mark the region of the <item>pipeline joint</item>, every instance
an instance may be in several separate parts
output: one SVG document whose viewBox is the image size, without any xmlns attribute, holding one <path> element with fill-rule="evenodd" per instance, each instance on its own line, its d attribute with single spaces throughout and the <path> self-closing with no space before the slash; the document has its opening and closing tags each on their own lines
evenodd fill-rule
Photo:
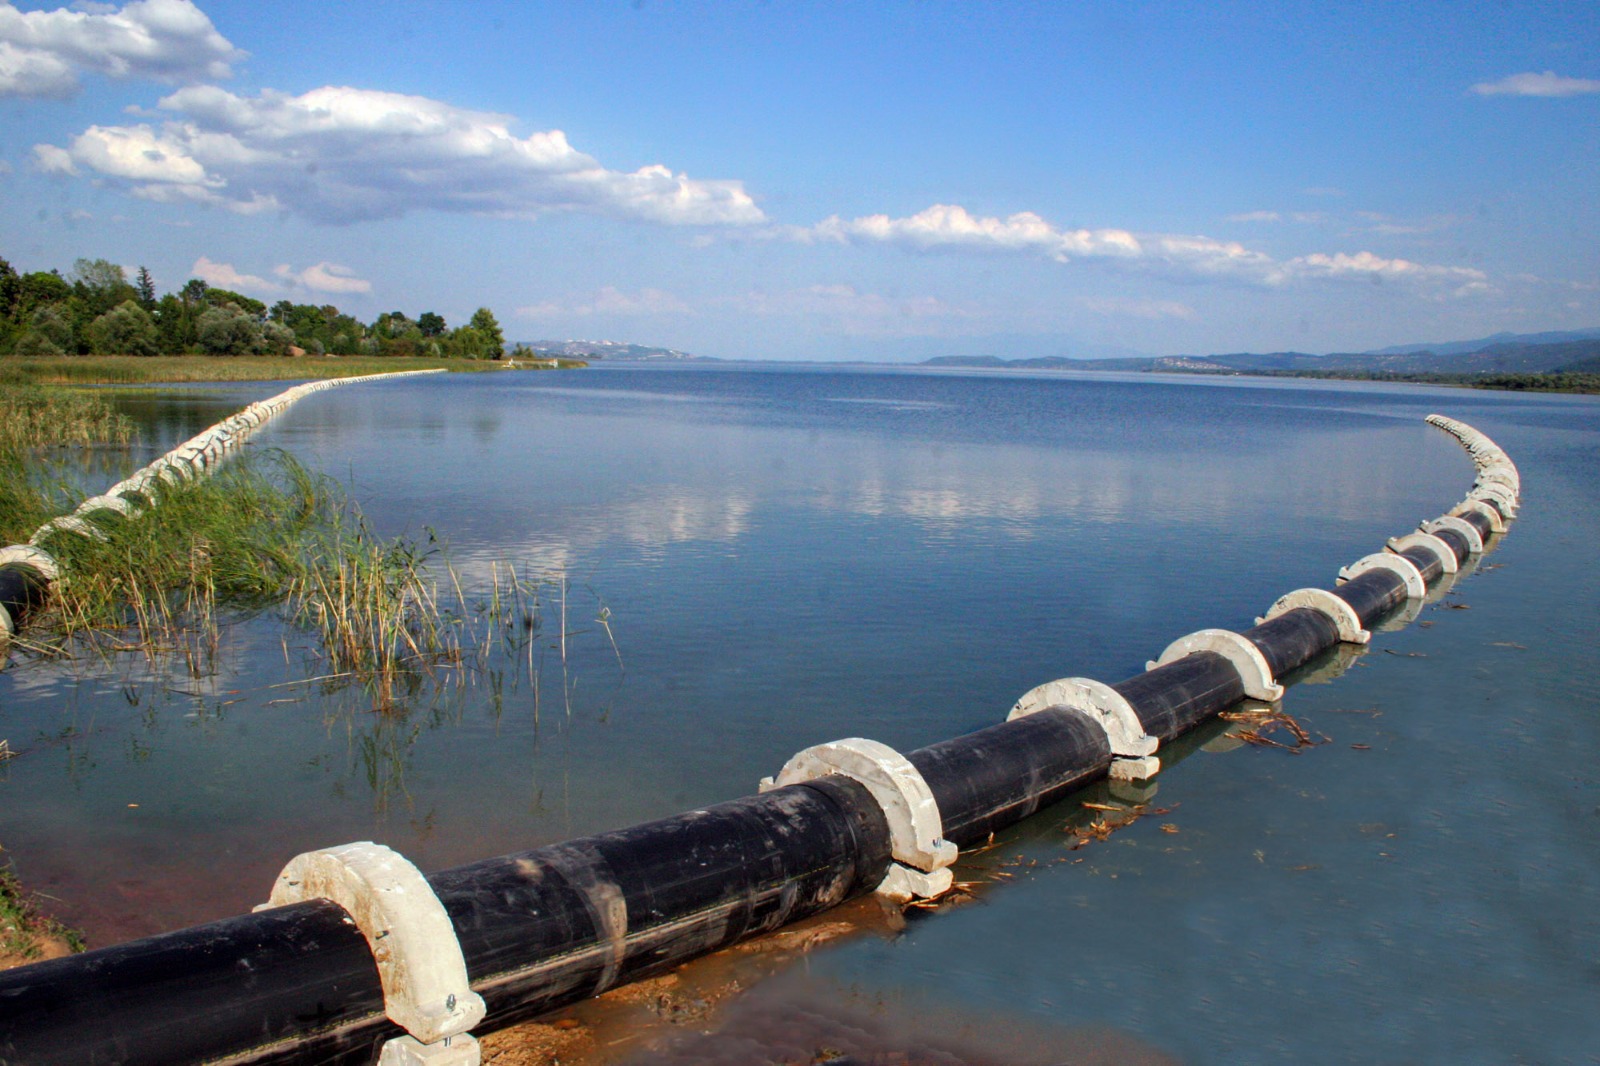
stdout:
<svg viewBox="0 0 1600 1066">
<path fill-rule="evenodd" d="M 1426 583 L 1416 565 L 1402 556 L 1385 552 L 1379 552 L 1368 555 L 1341 569 L 1338 574 L 1338 584 L 1342 585 L 1366 572 L 1376 569 L 1388 570 L 1398 576 L 1404 584 L 1408 600 L 1423 600 L 1427 594 Z"/>
<path fill-rule="evenodd" d="M 1025 693 L 1008 713 L 1008 721 L 1055 707 L 1062 707 L 1079 712 L 1104 730 L 1113 759 L 1107 774 L 1112 780 L 1141 781 L 1154 777 L 1161 770 L 1161 761 L 1154 753 L 1159 745 L 1158 738 L 1147 735 L 1137 713 L 1125 697 L 1110 686 L 1092 679 L 1075 677 L 1048 682 Z"/>
<path fill-rule="evenodd" d="M 419 869 L 395 851 L 371 842 L 355 843 L 304 853 L 290 860 L 277 879 L 268 902 L 254 909 L 258 911 L 318 898 L 328 899 L 342 907 L 366 938 L 378 968 L 387 1016 L 416 1039 L 399 1038 L 393 1051 L 386 1044 L 380 1062 L 388 1064 L 426 1063 L 430 1066 L 476 1066 L 480 1058 L 476 1040 L 466 1033 L 486 1015 L 484 999 L 470 989 L 464 957 L 448 914 Z M 439 1046 L 452 1055 L 431 1051 Z"/>
<path fill-rule="evenodd" d="M 1341 643 L 1366 644 L 1370 642 L 1371 633 L 1363 628 L 1359 616 L 1349 603 L 1326 590 L 1318 588 L 1303 588 L 1284 595 L 1271 605 L 1265 615 L 1255 620 L 1258 625 L 1295 609 L 1306 608 L 1316 611 L 1329 619 L 1335 626 Z"/>
<path fill-rule="evenodd" d="M 1441 529 L 1449 529 L 1458 533 L 1466 540 L 1470 554 L 1481 554 L 1484 549 L 1483 539 L 1478 529 L 1457 515 L 1447 515 L 1422 523 L 1419 527 L 1419 532 L 1434 533 Z"/>
<path fill-rule="evenodd" d="M 951 888 L 954 876 L 948 868 L 956 859 L 960 849 L 942 836 L 942 818 L 935 800 L 923 776 L 907 758 L 886 744 L 863 738 L 848 738 L 812 746 L 792 756 L 776 776 L 763 779 L 760 783 L 762 793 L 829 775 L 844 776 L 863 784 L 881 809 L 889 825 L 894 864 L 875 892 L 898 902 L 938 896 Z"/>
<path fill-rule="evenodd" d="M 1146 663 L 1148 671 L 1200 652 L 1216 653 L 1229 660 L 1238 674 L 1247 697 L 1273 703 L 1282 699 L 1285 689 L 1274 680 L 1271 668 L 1259 649 L 1241 634 L 1222 629 L 1203 629 L 1175 641 L 1166 648 L 1158 659 Z"/>
</svg>

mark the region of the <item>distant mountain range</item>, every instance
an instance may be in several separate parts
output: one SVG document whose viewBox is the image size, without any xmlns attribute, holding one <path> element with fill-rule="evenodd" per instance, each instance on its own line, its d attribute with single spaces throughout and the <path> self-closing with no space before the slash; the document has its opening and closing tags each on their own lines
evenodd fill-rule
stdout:
<svg viewBox="0 0 1600 1066">
<path fill-rule="evenodd" d="M 1565 372 L 1600 373 L 1600 329 L 1526 334 L 1498 334 L 1477 340 L 1400 346 L 1367 352 L 1318 355 L 1297 352 L 1241 353 L 1081 360 L 1063 357 L 1004 359 L 994 355 L 936 357 L 924 361 L 924 365 L 940 366 L 1230 373 L 1428 375 L 1528 374 Z"/>
<path fill-rule="evenodd" d="M 567 340 L 563 341 L 541 340 L 523 343 L 537 355 L 590 360 L 623 361 L 683 361 L 703 358 L 673 349 L 610 341 Z"/>
</svg>

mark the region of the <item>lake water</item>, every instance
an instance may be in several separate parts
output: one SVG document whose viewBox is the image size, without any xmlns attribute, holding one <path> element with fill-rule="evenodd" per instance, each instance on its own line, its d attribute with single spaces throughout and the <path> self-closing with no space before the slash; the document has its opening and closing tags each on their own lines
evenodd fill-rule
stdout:
<svg viewBox="0 0 1600 1066">
<path fill-rule="evenodd" d="M 857 734 L 907 750 L 999 720 L 1022 691 L 1059 676 L 1123 680 L 1177 637 L 1206 626 L 1244 628 L 1284 591 L 1331 584 L 1337 569 L 1457 502 L 1474 476 L 1465 452 L 1421 418 L 1436 410 L 1477 426 L 1509 451 L 1524 475 L 1523 515 L 1481 567 L 1407 627 L 1383 634 L 1333 682 L 1292 687 L 1284 709 L 1331 742 L 1299 752 L 1212 742 L 1163 772 L 1146 801 L 1159 812 L 1075 851 L 1076 802 L 1039 815 L 957 870 L 979 883 L 977 904 L 920 916 L 900 934 L 852 937 L 809 958 L 810 974 L 855 999 L 995 1030 L 1039 1024 L 1112 1033 L 1143 1053 L 1186 1061 L 1600 1061 L 1600 705 L 1594 681 L 1600 601 L 1600 404 L 1590 398 L 1290 381 L 798 368 L 614 367 L 578 372 L 431 376 L 329 390 L 303 400 L 256 438 L 338 478 L 378 532 L 442 539 L 470 595 L 509 565 L 541 585 L 537 639 L 493 657 L 493 670 L 421 690 L 400 714 L 373 715 L 359 690 L 304 682 L 326 671 L 270 616 L 226 630 L 217 675 L 199 680 L 142 663 L 13 661 L 0 676 L 0 734 L 25 754 L 0 766 L 0 841 L 20 875 L 99 945 L 240 912 L 263 899 L 280 865 L 296 852 L 364 838 L 389 844 L 428 870 L 633 823 L 745 794 L 803 746 Z M 180 387 L 124 398 L 156 451 L 286 384 Z"/>
</svg>

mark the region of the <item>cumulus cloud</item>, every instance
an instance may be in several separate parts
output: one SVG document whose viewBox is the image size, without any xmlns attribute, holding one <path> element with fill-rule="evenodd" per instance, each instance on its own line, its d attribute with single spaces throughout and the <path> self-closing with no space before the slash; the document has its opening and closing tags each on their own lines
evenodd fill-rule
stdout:
<svg viewBox="0 0 1600 1066">
<path fill-rule="evenodd" d="M 586 317 L 595 315 L 640 316 L 692 313 L 690 306 L 674 295 L 659 289 L 646 287 L 633 294 L 626 293 L 612 286 L 605 286 L 591 296 L 568 301 L 547 301 L 518 308 L 515 313 L 521 317 L 542 318 Z"/>
<path fill-rule="evenodd" d="M 167 82 L 184 82 L 231 77 L 232 65 L 246 56 L 218 32 L 208 17 L 188 0 L 135 0 L 119 9 L 109 4 L 84 5 L 88 10 L 58 9 L 23 13 L 7 0 L 0 0 L 0 97 L 59 98 L 73 95 L 80 88 L 80 74 L 90 72 L 121 79 L 149 79 Z"/>
<path fill-rule="evenodd" d="M 296 271 L 288 264 L 280 264 L 272 270 L 278 281 L 238 271 L 231 263 L 217 262 L 203 256 L 195 261 L 190 274 L 212 285 L 237 291 L 269 295 L 279 295 L 302 289 L 317 293 L 346 294 L 362 294 L 371 292 L 372 282 L 359 277 L 349 268 L 327 261 Z"/>
<path fill-rule="evenodd" d="M 371 282 L 359 277 L 349 268 L 325 260 L 300 271 L 294 271 L 289 264 L 281 264 L 274 268 L 274 274 L 285 281 L 288 285 L 303 287 L 315 292 L 340 294 L 369 293 L 372 288 Z"/>
<path fill-rule="evenodd" d="M 1391 281 L 1442 284 L 1459 294 L 1487 287 L 1486 275 L 1474 269 L 1421 264 L 1402 259 L 1386 259 L 1368 252 L 1309 255 L 1280 260 L 1236 242 L 1185 234 L 1138 234 L 1122 229 L 1061 229 L 1029 211 L 1002 218 L 975 216 L 958 205 L 938 204 L 909 217 L 895 218 L 880 214 L 845 221 L 836 215 L 812 227 L 766 232 L 804 243 L 827 242 L 889 245 L 919 252 L 941 251 L 1031 254 L 1059 262 L 1088 261 L 1161 274 L 1177 280 L 1234 280 L 1246 283 L 1277 286 L 1305 279 Z M 1295 216 L 1296 221 L 1322 221 L 1322 215 Z"/>
<path fill-rule="evenodd" d="M 212 261 L 208 257 L 200 256 L 191 267 L 190 275 L 214 286 L 240 292 L 274 293 L 280 288 L 271 281 L 257 276 L 241 273 L 230 263 Z"/>
<path fill-rule="evenodd" d="M 87 172 L 127 184 L 134 194 L 155 201 L 209 204 L 244 213 L 278 209 L 333 224 L 396 217 L 423 209 L 528 219 L 550 211 L 580 212 L 673 225 L 738 226 L 763 222 L 764 215 L 739 181 L 693 179 L 657 164 L 620 172 L 573 148 L 559 129 L 514 136 L 509 116 L 472 111 L 425 97 L 345 87 L 323 87 L 295 97 L 270 90 L 244 97 L 211 85 L 180 89 L 158 102 L 165 119 L 122 126 L 92 126 L 65 146 L 36 145 L 35 156 L 42 168 L 70 174 Z"/>
<path fill-rule="evenodd" d="M 1527 72 L 1511 75 L 1494 82 L 1477 83 L 1471 87 L 1473 93 L 1484 96 L 1504 95 L 1542 97 L 1567 97 L 1600 92 L 1600 80 L 1569 77 L 1558 75 L 1551 70 L 1540 73 Z"/>
<path fill-rule="evenodd" d="M 1353 254 L 1338 253 L 1332 255 L 1317 253 L 1288 260 L 1284 265 L 1293 276 L 1339 280 L 1359 280 L 1371 282 L 1428 282 L 1442 284 L 1455 295 L 1465 295 L 1486 290 L 1489 286 L 1487 276 L 1477 269 L 1421 264 L 1399 258 L 1386 258 L 1364 251 Z"/>
</svg>

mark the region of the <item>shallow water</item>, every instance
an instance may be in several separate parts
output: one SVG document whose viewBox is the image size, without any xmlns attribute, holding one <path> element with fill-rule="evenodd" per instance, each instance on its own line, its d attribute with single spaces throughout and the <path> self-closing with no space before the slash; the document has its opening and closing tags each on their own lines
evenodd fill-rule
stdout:
<svg viewBox="0 0 1600 1066">
<path fill-rule="evenodd" d="M 1127 678 L 1176 637 L 1205 626 L 1243 627 L 1287 590 L 1330 583 L 1336 570 L 1459 500 L 1473 478 L 1465 452 L 1420 419 L 1436 409 L 1480 427 L 1510 452 L 1524 474 L 1524 514 L 1482 567 L 1409 627 L 1384 635 L 1334 683 L 1291 688 L 1285 709 L 1332 741 L 1297 755 L 1270 749 L 1198 750 L 1158 778 L 1151 817 L 1076 851 L 1058 809 L 1028 822 L 960 875 L 995 880 L 976 905 L 924 917 L 895 939 L 861 938 L 812 958 L 813 971 L 871 1000 L 1111 1029 L 1187 1061 L 1585 1061 L 1600 1044 L 1596 1022 L 1600 708 L 1590 684 L 1599 582 L 1590 544 L 1600 510 L 1600 407 L 1591 399 L 1326 383 L 866 370 L 647 368 L 553 374 L 451 375 L 354 386 L 309 396 L 257 438 L 339 478 L 379 532 L 441 537 L 470 588 L 507 564 L 542 581 L 540 638 L 500 675 L 421 693 L 405 715 L 372 715 L 359 692 L 299 683 L 321 671 L 269 616 L 230 628 L 216 676 L 194 681 L 143 665 L 19 661 L 0 674 L 0 733 L 26 754 L 0 767 L 0 841 L 22 875 L 100 944 L 235 913 L 258 901 L 292 853 L 360 838 L 389 843 L 427 870 L 656 817 L 747 793 L 800 747 L 857 734 L 908 749 L 994 722 L 1026 688 L 1062 675 Z M 121 400 L 163 447 L 287 383 L 176 388 Z M 563 588 L 569 634 L 564 662 L 558 640 Z"/>
</svg>

